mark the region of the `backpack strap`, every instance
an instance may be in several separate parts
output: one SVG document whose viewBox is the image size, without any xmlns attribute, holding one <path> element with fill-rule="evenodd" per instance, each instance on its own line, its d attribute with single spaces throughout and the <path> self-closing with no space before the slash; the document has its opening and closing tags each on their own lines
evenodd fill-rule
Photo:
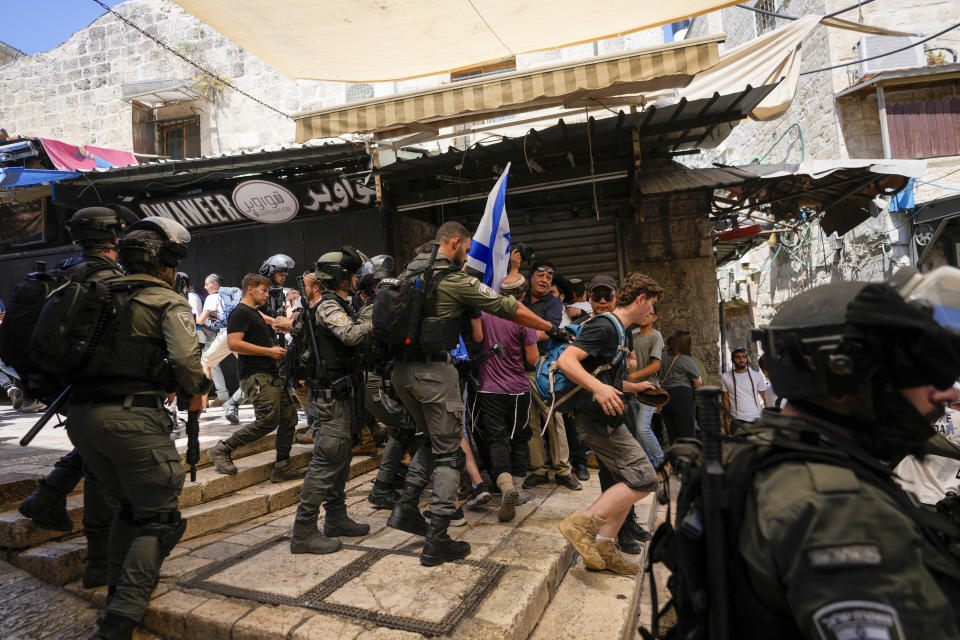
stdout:
<svg viewBox="0 0 960 640">
<path fill-rule="evenodd" d="M 595 377 L 600 373 L 618 366 L 622 360 L 625 354 L 629 352 L 626 346 L 626 333 L 622 323 L 613 313 L 604 313 L 589 319 L 584 324 L 600 317 L 606 317 L 614 326 L 618 335 L 618 343 L 617 350 L 612 360 L 595 368 L 590 374 Z M 550 366 L 548 372 L 548 378 L 550 386 L 551 405 L 541 430 L 541 437 L 545 432 L 557 405 L 561 405 L 582 389 L 582 385 L 577 385 L 557 400 L 554 389 L 554 374 L 559 365 L 554 361 Z"/>
</svg>

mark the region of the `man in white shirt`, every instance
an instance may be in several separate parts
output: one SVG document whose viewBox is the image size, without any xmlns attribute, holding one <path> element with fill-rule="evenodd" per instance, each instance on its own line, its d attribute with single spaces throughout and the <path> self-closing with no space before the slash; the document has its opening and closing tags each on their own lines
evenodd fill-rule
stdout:
<svg viewBox="0 0 960 640">
<path fill-rule="evenodd" d="M 227 338 L 226 327 L 223 327 L 210 339 L 201 356 L 201 364 L 206 375 L 214 380 L 217 398 L 210 406 L 220 406 L 229 399 L 230 395 L 222 375 L 219 371 L 214 372 L 223 359 L 232 353 L 227 345 Z M 217 274 L 209 274 L 205 280 L 204 287 L 208 294 L 203 304 L 201 312 L 197 317 L 197 325 L 203 325 L 209 317 L 220 318 L 224 315 L 223 303 L 219 293 L 222 283 L 222 278 Z"/>
<path fill-rule="evenodd" d="M 761 417 L 762 410 L 766 403 L 766 399 L 761 399 L 761 395 L 769 386 L 762 374 L 748 367 L 748 361 L 746 349 L 742 347 L 737 347 L 732 352 L 733 370 L 725 373 L 721 376 L 724 406 L 735 420 L 746 422 L 754 422 Z"/>
</svg>

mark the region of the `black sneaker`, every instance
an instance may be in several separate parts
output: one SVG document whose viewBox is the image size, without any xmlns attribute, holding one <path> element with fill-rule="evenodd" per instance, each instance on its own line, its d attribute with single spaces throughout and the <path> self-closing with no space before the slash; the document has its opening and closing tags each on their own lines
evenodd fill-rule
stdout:
<svg viewBox="0 0 960 640">
<path fill-rule="evenodd" d="M 449 526 L 454 527 L 458 527 L 465 526 L 467 523 L 462 507 L 458 507 L 454 513 L 450 517 Z M 428 510 L 423 513 L 424 518 L 431 519 L 433 514 Z"/>
<path fill-rule="evenodd" d="M 572 473 L 571 474 L 556 477 L 556 482 L 558 486 L 562 486 L 574 490 L 582 490 L 582 485 L 578 479 Z"/>
<path fill-rule="evenodd" d="M 490 493 L 483 482 L 482 482 L 472 487 L 467 497 L 466 504 L 469 507 L 473 507 L 486 504 L 490 502 L 492 497 Z"/>
<path fill-rule="evenodd" d="M 546 475 L 536 474 L 530 474 L 524 479 L 523 484 L 523 488 L 534 488 L 541 485 L 549 483 L 549 479 Z"/>
<path fill-rule="evenodd" d="M 588 468 L 585 464 L 579 464 L 574 466 L 574 472 L 579 480 L 584 481 L 588 481 L 590 478 L 590 474 Z"/>
</svg>

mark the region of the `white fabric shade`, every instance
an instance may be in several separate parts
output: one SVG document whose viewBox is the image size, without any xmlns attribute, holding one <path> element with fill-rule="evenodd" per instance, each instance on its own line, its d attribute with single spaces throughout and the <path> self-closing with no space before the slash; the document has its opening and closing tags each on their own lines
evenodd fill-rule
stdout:
<svg viewBox="0 0 960 640">
<path fill-rule="evenodd" d="M 679 0 L 663 1 L 583 0 L 360 0 L 334 2 L 325 0 L 174 0 L 178 5 L 290 78 L 358 82 L 399 80 L 463 69 L 525 53 L 613 37 L 665 24 L 736 4 L 728 0 Z"/>
</svg>

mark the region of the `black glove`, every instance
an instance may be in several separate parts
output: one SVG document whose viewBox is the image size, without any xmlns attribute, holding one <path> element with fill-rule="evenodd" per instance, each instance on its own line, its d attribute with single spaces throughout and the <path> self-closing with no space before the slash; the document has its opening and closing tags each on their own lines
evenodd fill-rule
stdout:
<svg viewBox="0 0 960 640">
<path fill-rule="evenodd" d="M 550 328 L 546 333 L 550 339 L 560 342 L 572 342 L 575 336 L 572 332 L 555 324 L 551 324 Z"/>
</svg>

